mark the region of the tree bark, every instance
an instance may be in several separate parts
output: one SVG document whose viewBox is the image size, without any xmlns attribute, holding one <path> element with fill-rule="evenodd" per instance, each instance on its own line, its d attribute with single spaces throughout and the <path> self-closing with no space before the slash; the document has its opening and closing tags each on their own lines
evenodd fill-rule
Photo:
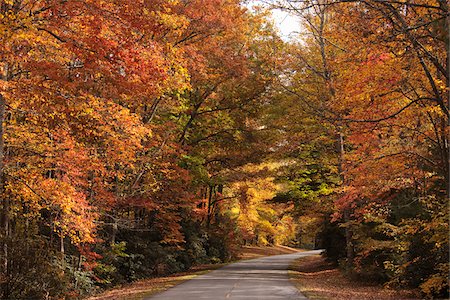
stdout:
<svg viewBox="0 0 450 300">
<path fill-rule="evenodd" d="M 4 274 L 7 274 L 9 265 L 8 258 L 8 246 L 7 241 L 9 237 L 9 226 L 10 222 L 9 217 L 10 204 L 8 198 L 7 200 L 4 194 L 4 159 L 5 155 L 4 138 L 4 123 L 5 117 L 6 101 L 3 94 L 0 93 L 0 196 L 2 200 L 2 220 L 3 242 L 2 248 L 3 260 L 2 264 L 4 270 Z M 2 78 L 3 81 L 7 81 L 8 77 L 8 66 L 6 63 L 4 66 L 4 72 Z"/>
<path fill-rule="evenodd" d="M 353 240 L 353 234 L 349 223 L 351 218 L 350 217 L 351 213 L 350 208 L 346 207 L 344 213 L 344 220 L 346 224 L 345 229 L 346 253 L 346 257 L 348 265 L 351 266 L 353 265 L 354 255 L 353 243 L 352 238 Z M 338 167 L 343 187 L 346 186 L 344 171 L 345 152 L 344 143 L 344 136 L 342 132 L 342 128 L 340 126 L 338 135 L 339 155 L 339 163 Z"/>
<path fill-rule="evenodd" d="M 209 228 L 212 220 L 211 221 L 212 207 L 213 201 L 212 201 L 214 189 L 214 186 L 210 186 L 209 189 L 207 212 L 207 228 Z"/>
</svg>

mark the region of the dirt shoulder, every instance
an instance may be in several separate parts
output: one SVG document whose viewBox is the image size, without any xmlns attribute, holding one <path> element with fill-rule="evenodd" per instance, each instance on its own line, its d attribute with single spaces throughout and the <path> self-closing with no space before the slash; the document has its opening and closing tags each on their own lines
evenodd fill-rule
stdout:
<svg viewBox="0 0 450 300">
<path fill-rule="evenodd" d="M 357 280 L 351 280 L 344 276 L 341 271 L 331 264 L 325 261 L 323 257 L 319 255 L 315 255 L 298 259 L 291 267 L 289 273 L 291 278 L 302 293 L 310 299 L 326 300 L 330 299 L 337 300 L 412 300 L 420 299 L 415 291 L 404 290 L 388 290 L 379 285 L 373 285 Z"/>
<path fill-rule="evenodd" d="M 140 300 L 146 297 L 159 293 L 193 278 L 219 268 L 227 264 L 209 264 L 194 267 L 186 272 L 174 274 L 170 276 L 146 279 L 125 285 L 117 287 L 86 299 L 87 300 Z M 240 260 L 257 258 L 259 257 L 284 254 L 288 254 L 300 251 L 300 250 L 284 246 L 263 247 L 251 246 L 242 247 L 239 257 Z"/>
<path fill-rule="evenodd" d="M 241 253 L 239 256 L 240 259 L 250 259 L 257 258 L 265 256 L 278 255 L 285 254 L 289 254 L 302 251 L 306 251 L 304 250 L 298 249 L 285 246 L 277 245 L 279 246 L 267 246 L 263 247 L 259 246 L 245 246 L 241 249 Z"/>
</svg>

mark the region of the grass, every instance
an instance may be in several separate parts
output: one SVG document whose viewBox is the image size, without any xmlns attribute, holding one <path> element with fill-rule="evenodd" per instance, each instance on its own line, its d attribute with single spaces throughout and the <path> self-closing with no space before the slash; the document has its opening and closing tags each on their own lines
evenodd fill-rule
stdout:
<svg viewBox="0 0 450 300">
<path fill-rule="evenodd" d="M 208 264 L 194 267 L 186 272 L 179 273 L 164 277 L 151 278 L 116 287 L 112 289 L 86 299 L 87 300 L 141 300 L 143 299 L 164 291 L 172 287 L 199 276 L 224 266 L 228 264 Z M 256 258 L 266 256 L 293 253 L 299 251 L 299 250 L 283 246 L 265 247 L 247 246 L 242 248 L 239 256 L 239 260 Z"/>
<path fill-rule="evenodd" d="M 337 300 L 412 300 L 420 299 L 416 291 L 408 290 L 388 290 L 379 285 L 359 280 L 357 278 L 351 279 L 347 277 L 338 269 L 332 264 L 328 262 L 320 255 L 303 257 L 295 261 L 291 266 L 289 274 L 294 283 L 303 294 L 310 299 L 315 300 L 326 300 L 330 299 Z"/>
</svg>

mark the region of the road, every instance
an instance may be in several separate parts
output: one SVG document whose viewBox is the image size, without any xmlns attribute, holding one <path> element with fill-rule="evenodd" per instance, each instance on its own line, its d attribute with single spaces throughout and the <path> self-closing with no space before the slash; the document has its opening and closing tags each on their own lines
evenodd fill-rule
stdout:
<svg viewBox="0 0 450 300">
<path fill-rule="evenodd" d="M 308 299 L 299 292 L 289 279 L 287 270 L 290 264 L 297 258 L 320 253 L 320 250 L 316 250 L 291 254 L 271 256 L 234 263 L 204 275 L 199 276 L 174 287 L 160 294 L 146 299 L 147 300 L 188 300 L 211 299 L 253 300 L 298 299 Z"/>
</svg>

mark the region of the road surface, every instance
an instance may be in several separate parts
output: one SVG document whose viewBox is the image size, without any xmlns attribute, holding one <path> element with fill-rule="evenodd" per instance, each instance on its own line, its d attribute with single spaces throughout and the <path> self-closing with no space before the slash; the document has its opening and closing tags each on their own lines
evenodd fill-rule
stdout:
<svg viewBox="0 0 450 300">
<path fill-rule="evenodd" d="M 238 262 L 197 277 L 174 287 L 162 293 L 146 299 L 147 300 L 189 300 L 210 299 L 255 300 L 308 299 L 301 294 L 288 278 L 288 267 L 296 258 L 320 253 L 320 250 L 316 250 L 291 254 L 271 256 Z"/>
</svg>

